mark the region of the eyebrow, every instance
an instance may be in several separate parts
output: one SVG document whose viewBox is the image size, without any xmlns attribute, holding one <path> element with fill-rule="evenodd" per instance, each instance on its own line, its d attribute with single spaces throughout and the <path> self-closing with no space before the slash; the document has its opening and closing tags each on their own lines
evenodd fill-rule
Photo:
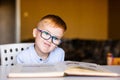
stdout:
<svg viewBox="0 0 120 80">
<path fill-rule="evenodd" d="M 59 39 L 62 39 L 60 37 L 52 34 L 49 30 L 44 30 L 43 28 L 43 31 L 45 31 L 49 33 L 50 35 L 55 37 Z M 41 30 L 41 29 L 40 28 L 40 30 Z"/>
</svg>

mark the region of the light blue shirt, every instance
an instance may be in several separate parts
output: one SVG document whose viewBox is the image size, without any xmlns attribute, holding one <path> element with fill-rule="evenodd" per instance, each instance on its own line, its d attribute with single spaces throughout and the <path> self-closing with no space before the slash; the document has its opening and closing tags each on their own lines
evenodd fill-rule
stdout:
<svg viewBox="0 0 120 80">
<path fill-rule="evenodd" d="M 55 48 L 52 52 L 51 51 L 47 59 L 45 60 L 41 60 L 43 59 L 39 56 L 37 54 L 34 48 L 34 45 L 31 46 L 27 49 L 23 51 L 17 55 L 17 63 L 20 64 L 33 64 L 46 63 L 53 64 L 64 61 L 64 59 L 65 53 L 63 49 L 59 47 Z"/>
</svg>

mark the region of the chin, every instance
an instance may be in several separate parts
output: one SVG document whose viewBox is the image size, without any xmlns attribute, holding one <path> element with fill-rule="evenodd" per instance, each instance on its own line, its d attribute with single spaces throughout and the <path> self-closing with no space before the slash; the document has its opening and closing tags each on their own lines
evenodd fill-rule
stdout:
<svg viewBox="0 0 120 80">
<path fill-rule="evenodd" d="M 41 51 L 45 54 L 51 53 L 48 51 Z"/>
</svg>

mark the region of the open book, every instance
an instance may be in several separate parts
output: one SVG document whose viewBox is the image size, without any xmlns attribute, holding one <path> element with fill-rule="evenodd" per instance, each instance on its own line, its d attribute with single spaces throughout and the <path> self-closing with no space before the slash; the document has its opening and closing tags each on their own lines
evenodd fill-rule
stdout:
<svg viewBox="0 0 120 80">
<path fill-rule="evenodd" d="M 8 77 L 58 77 L 71 75 L 82 76 L 120 76 L 119 74 L 111 72 L 105 69 L 101 66 L 96 64 L 83 62 L 69 61 L 65 61 L 65 62 L 54 64 L 56 65 L 45 64 L 29 65 L 18 65 L 12 66 L 9 73 L 8 72 Z"/>
</svg>

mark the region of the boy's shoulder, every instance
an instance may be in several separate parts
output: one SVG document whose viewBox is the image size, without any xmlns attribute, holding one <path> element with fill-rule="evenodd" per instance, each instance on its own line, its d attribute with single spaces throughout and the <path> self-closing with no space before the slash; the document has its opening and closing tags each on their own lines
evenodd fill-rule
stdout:
<svg viewBox="0 0 120 80">
<path fill-rule="evenodd" d="M 55 51 L 65 52 L 64 51 L 61 47 L 56 47 Z"/>
</svg>

